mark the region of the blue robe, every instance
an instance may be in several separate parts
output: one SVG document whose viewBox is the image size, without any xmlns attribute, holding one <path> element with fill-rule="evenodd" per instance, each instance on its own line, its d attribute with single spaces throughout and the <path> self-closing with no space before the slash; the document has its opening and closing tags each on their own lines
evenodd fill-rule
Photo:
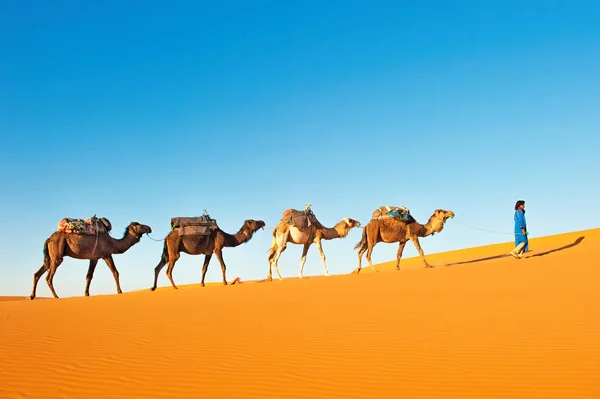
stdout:
<svg viewBox="0 0 600 399">
<path fill-rule="evenodd" d="M 514 224 L 515 242 L 515 246 L 517 246 L 521 243 L 525 243 L 523 250 L 524 252 L 528 252 L 528 237 L 522 233 L 522 229 L 526 229 L 526 221 L 524 213 L 518 208 L 515 212 L 514 216 L 515 226 Z"/>
</svg>

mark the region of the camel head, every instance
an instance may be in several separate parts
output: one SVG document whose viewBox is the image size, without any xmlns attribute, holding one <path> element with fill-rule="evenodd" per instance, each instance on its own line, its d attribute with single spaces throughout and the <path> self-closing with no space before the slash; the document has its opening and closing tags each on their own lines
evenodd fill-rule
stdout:
<svg viewBox="0 0 600 399">
<path fill-rule="evenodd" d="M 153 230 L 149 226 L 141 224 L 137 222 L 131 222 L 127 227 L 126 229 L 127 233 L 132 235 L 138 238 L 138 239 L 144 234 L 153 232 L 151 231 Z"/>
<path fill-rule="evenodd" d="M 437 209 L 434 213 L 435 217 L 442 220 L 444 223 L 450 218 L 454 218 L 455 214 L 451 211 L 447 210 Z"/>
<path fill-rule="evenodd" d="M 248 229 L 252 232 L 256 232 L 257 230 L 262 229 L 264 230 L 265 224 L 265 222 L 261 220 L 256 221 L 256 220 L 249 219 L 244 222 L 244 228 Z"/>
<path fill-rule="evenodd" d="M 356 227 L 360 227 L 361 225 L 362 224 L 358 221 L 347 217 L 343 219 L 344 221 L 347 225 L 349 229 Z"/>
<path fill-rule="evenodd" d="M 360 222 L 356 220 L 346 217 L 339 222 L 331 229 L 326 228 L 322 228 L 322 233 L 321 237 L 326 240 L 329 240 L 337 238 L 345 238 L 349 233 L 352 228 L 361 226 Z"/>
</svg>

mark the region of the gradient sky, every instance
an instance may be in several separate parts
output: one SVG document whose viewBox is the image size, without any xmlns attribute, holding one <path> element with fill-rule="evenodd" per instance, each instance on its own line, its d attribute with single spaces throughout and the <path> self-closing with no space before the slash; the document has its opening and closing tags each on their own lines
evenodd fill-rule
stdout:
<svg viewBox="0 0 600 399">
<path fill-rule="evenodd" d="M 514 202 L 524 198 L 531 237 L 600 227 L 598 176 L 600 139 L 600 3 L 593 1 L 412 1 L 197 2 L 75 1 L 29 2 L 5 0 L 0 3 L 0 189 L 0 295 L 28 295 L 34 273 L 42 263 L 42 245 L 62 218 L 107 217 L 113 224 L 113 236 L 120 237 L 127 224 L 134 220 L 152 226 L 154 239 L 167 235 L 171 216 L 198 216 L 206 207 L 224 231 L 235 233 L 246 218 L 263 219 L 269 228 L 258 232 L 250 243 L 223 251 L 229 278 L 265 278 L 272 230 L 285 208 L 302 208 L 309 202 L 323 224 L 331 226 L 346 216 L 365 222 L 379 205 L 404 205 L 424 223 L 436 208 L 452 209 L 457 215 L 441 234 L 420 240 L 426 254 L 512 240 Z M 124 291 L 150 288 L 163 245 L 147 238 L 115 259 Z M 356 266 L 356 245 L 362 230 L 354 229 L 347 238 L 323 243 L 331 273 L 348 273 Z M 66 258 L 53 280 L 59 296 L 83 295 L 88 261 Z M 183 255 L 173 272 L 177 284 L 198 283 L 204 256 Z M 99 263 L 91 289 L 91 295 L 115 293 L 114 281 L 104 262 Z M 298 276 L 301 246 L 290 246 L 279 260 L 283 276 Z M 398 244 L 379 244 L 372 255 L 375 263 L 394 259 Z M 305 275 L 323 274 L 318 253 L 313 245 L 308 254 Z M 220 280 L 219 262 L 213 257 L 207 277 L 210 282 Z M 50 296 L 45 280 L 41 280 L 37 295 Z M 497 234 L 470 229 L 457 222 L 505 233 Z M 408 243 L 404 257 L 416 256 L 414 246 Z M 158 285 L 169 284 L 163 270 Z"/>
</svg>

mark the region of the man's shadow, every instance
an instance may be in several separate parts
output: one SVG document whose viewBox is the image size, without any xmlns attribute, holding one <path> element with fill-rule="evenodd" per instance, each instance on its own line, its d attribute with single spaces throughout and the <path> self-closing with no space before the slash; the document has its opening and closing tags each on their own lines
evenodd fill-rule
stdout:
<svg viewBox="0 0 600 399">
<path fill-rule="evenodd" d="M 540 253 L 529 256 L 534 257 L 544 256 L 552 253 L 570 248 L 580 244 L 586 236 L 581 236 L 571 243 L 561 247 L 550 250 Z M 512 256 L 508 254 L 497 255 L 488 257 L 471 260 L 446 264 L 446 266 L 458 265 L 465 264 L 476 263 L 496 259 Z"/>
<path fill-rule="evenodd" d="M 536 257 L 543 256 L 559 251 L 566 249 L 571 248 L 581 243 L 585 237 L 586 236 L 582 236 L 577 238 L 574 242 L 566 245 L 562 247 L 554 249 L 544 252 L 532 255 L 531 257 Z"/>
</svg>

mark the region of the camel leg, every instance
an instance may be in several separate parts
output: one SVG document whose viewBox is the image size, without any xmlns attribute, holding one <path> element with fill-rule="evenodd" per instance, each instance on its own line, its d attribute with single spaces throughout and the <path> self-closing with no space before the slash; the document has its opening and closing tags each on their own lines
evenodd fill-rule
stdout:
<svg viewBox="0 0 600 399">
<path fill-rule="evenodd" d="M 109 257 L 104 258 L 104 260 L 111 271 L 115 280 L 117 291 L 118 294 L 122 294 L 122 291 L 120 285 L 119 278 L 119 274 L 118 270 L 117 270 L 113 259 L 112 256 L 107 256 Z"/>
<path fill-rule="evenodd" d="M 59 298 L 55 291 L 54 287 L 53 286 L 53 278 L 57 270 L 57 269 L 62 262 L 62 259 L 54 261 L 55 262 L 51 261 L 47 276 L 46 277 L 46 281 L 49 288 L 54 297 L 54 298 L 58 299 Z"/>
<path fill-rule="evenodd" d="M 167 276 L 169 279 L 173 288 L 178 290 L 178 288 L 175 284 L 173 279 L 172 274 L 175 264 L 179 257 L 179 253 L 174 254 L 176 255 L 170 254 L 169 257 L 169 265 L 166 272 Z"/>
<path fill-rule="evenodd" d="M 85 296 L 89 296 L 89 289 L 98 260 L 90 260 L 89 265 L 88 271 L 86 277 L 86 279 Z"/>
<path fill-rule="evenodd" d="M 216 247 L 214 252 L 221 265 L 223 282 L 223 285 L 228 285 L 228 283 L 226 279 L 226 266 L 223 259 L 222 254 L 222 249 Z"/>
<path fill-rule="evenodd" d="M 268 281 L 272 281 L 272 272 L 273 260 L 271 259 L 268 260 L 269 264 L 269 269 L 267 279 Z"/>
<path fill-rule="evenodd" d="M 272 260 L 270 259 L 268 260 L 269 264 L 269 269 L 267 279 L 269 281 L 273 280 L 272 279 Z"/>
<path fill-rule="evenodd" d="M 419 253 L 420 256 L 425 266 L 425 268 L 431 268 L 434 266 L 432 266 L 426 261 L 423 250 L 422 249 L 419 242 L 418 237 L 413 237 L 415 238 L 412 238 L 413 243 Z"/>
<path fill-rule="evenodd" d="M 327 268 L 326 263 L 326 257 L 323 251 L 322 246 L 321 239 L 317 239 L 315 242 L 315 244 L 320 254 L 321 259 L 324 270 L 324 274 L 325 276 L 329 276 L 330 275 Z"/>
<path fill-rule="evenodd" d="M 267 280 L 271 281 L 272 279 L 272 258 L 270 255 L 268 259 L 269 267 L 268 273 Z"/>
<path fill-rule="evenodd" d="M 366 243 L 359 249 L 358 256 L 358 267 L 352 272 L 358 274 L 362 269 L 362 257 L 365 252 L 366 252 L 367 248 L 368 248 Z"/>
<path fill-rule="evenodd" d="M 371 259 L 371 255 L 373 251 L 375 245 L 370 243 L 368 243 L 368 248 L 366 254 L 366 258 L 368 262 L 370 267 L 371 267 L 373 272 L 379 272 L 374 266 L 372 263 Z"/>
<path fill-rule="evenodd" d="M 400 262 L 402 255 L 404 247 L 405 247 L 406 241 L 402 241 L 399 243 L 399 247 L 397 253 L 397 257 L 396 270 L 400 270 Z"/>
<path fill-rule="evenodd" d="M 205 257 L 202 269 L 201 287 L 203 287 L 205 286 L 204 280 L 205 282 L 205 277 L 208 267 L 210 261 L 212 256 L 212 253 L 205 255 Z"/>
<path fill-rule="evenodd" d="M 303 269 L 305 264 L 307 253 L 311 244 L 312 243 L 308 242 L 304 244 L 301 258 L 301 262 L 299 278 L 303 278 Z"/>
<path fill-rule="evenodd" d="M 281 254 L 286 248 L 287 246 L 285 245 L 283 246 L 278 246 L 278 248 L 276 252 L 272 261 L 273 269 L 274 267 L 277 276 L 279 280 L 282 280 L 278 267 L 278 261 Z"/>
<path fill-rule="evenodd" d="M 161 256 L 161 259 L 158 264 L 155 268 L 154 271 L 155 271 L 154 282 L 153 286 L 151 287 L 151 291 L 155 291 L 157 287 L 157 283 L 159 275 L 159 274 L 162 269 L 168 262 L 168 255 L 165 250 Z"/>
<path fill-rule="evenodd" d="M 36 296 L 36 291 L 38 282 L 41 277 L 47 270 L 47 265 L 45 264 L 41 266 L 39 270 L 34 273 L 33 286 L 32 292 L 29 299 L 33 300 Z"/>
</svg>

